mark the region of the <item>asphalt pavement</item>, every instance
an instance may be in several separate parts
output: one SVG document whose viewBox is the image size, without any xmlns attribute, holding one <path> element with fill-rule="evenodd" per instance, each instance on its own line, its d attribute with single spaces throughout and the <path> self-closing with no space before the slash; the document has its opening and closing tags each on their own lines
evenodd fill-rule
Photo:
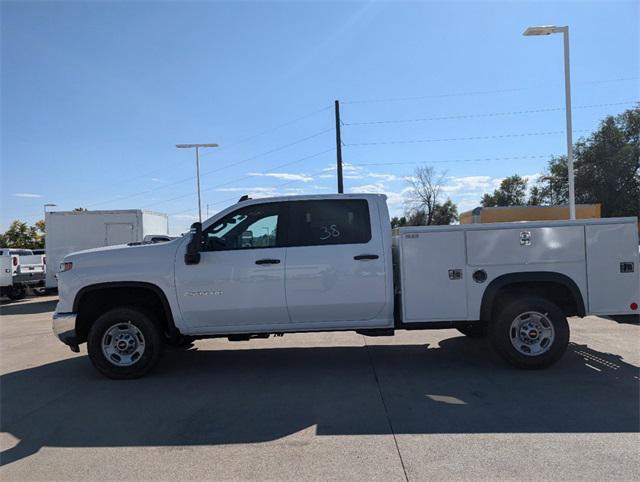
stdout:
<svg viewBox="0 0 640 482">
<path fill-rule="evenodd" d="M 640 480 L 640 325 L 593 317 L 571 320 L 571 342 L 568 352 L 556 366 L 538 372 L 513 369 L 492 353 L 486 341 L 469 339 L 454 330 L 399 332 L 396 336 L 369 338 L 349 332 L 287 335 L 283 337 L 243 342 L 204 339 L 188 350 L 167 350 L 157 368 L 143 380 L 115 381 L 101 377 L 89 362 L 84 344 L 75 355 L 51 334 L 51 320 L 56 298 L 39 297 L 0 306 L 0 476 L 1 480 L 66 479 L 295 479 L 417 480 L 421 479 Z"/>
</svg>

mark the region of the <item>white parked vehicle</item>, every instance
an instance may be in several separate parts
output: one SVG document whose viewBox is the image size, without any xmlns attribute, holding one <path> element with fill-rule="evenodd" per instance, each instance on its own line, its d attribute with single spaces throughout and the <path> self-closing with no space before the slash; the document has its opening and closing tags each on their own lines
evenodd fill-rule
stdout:
<svg viewBox="0 0 640 482">
<path fill-rule="evenodd" d="M 134 209 L 132 210 L 88 211 L 61 211 L 45 212 L 45 223 L 47 232 L 45 237 L 47 262 L 52 269 L 48 270 L 46 277 L 46 287 L 49 289 L 57 287 L 57 281 L 55 275 L 56 268 L 67 254 L 86 249 L 108 246 L 142 242 L 149 235 L 168 236 L 168 216 L 164 214 Z"/>
<path fill-rule="evenodd" d="M 0 296 L 9 296 L 9 294 L 12 294 L 13 288 L 13 276 L 12 257 L 8 256 L 2 255 L 3 250 L 0 250 Z"/>
<path fill-rule="evenodd" d="M 90 359 L 99 371 L 111 378 L 134 378 L 145 374 L 157 361 L 164 343 L 179 344 L 207 337 L 227 337 L 232 341 L 300 331 L 354 330 L 365 335 L 393 335 L 395 330 L 455 328 L 472 337 L 488 334 L 496 350 L 515 367 L 539 368 L 551 365 L 563 355 L 569 340 L 568 316 L 637 314 L 640 291 L 637 222 L 635 218 L 399 228 L 392 233 L 385 195 L 355 194 L 244 200 L 209 219 L 203 225 L 195 222 L 190 233 L 171 242 L 95 249 L 66 255 L 58 273 L 60 299 L 54 315 L 54 333 L 74 350 L 87 341 Z"/>
<path fill-rule="evenodd" d="M 1 294 L 15 300 L 20 299 L 25 297 L 30 289 L 36 288 L 44 286 L 45 272 L 45 268 L 43 257 L 39 255 L 34 255 L 33 251 L 29 249 L 9 248 L 0 248 L 0 258 L 2 262 L 3 277 Z M 12 280 L 5 279 L 5 269 L 9 269 L 9 274 Z"/>
</svg>

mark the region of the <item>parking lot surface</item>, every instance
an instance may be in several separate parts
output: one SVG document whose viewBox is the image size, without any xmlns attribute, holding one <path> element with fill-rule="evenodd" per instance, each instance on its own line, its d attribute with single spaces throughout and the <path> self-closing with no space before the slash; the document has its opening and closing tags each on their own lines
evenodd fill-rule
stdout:
<svg viewBox="0 0 640 482">
<path fill-rule="evenodd" d="M 484 340 L 470 340 L 454 330 L 401 332 L 394 337 L 366 338 L 351 332 L 303 334 L 246 342 L 203 340 L 187 351 L 167 350 L 157 368 L 145 379 L 117 382 L 103 378 L 92 368 L 83 345 L 79 354 L 74 354 L 52 336 L 50 321 L 56 298 L 44 297 L 2 304 L 0 324 L 1 479 L 373 479 L 378 480 L 459 479 L 608 479 L 640 479 L 640 326 L 594 317 L 571 320 L 571 346 L 562 361 L 544 371 L 520 371 L 506 365 L 492 353 Z"/>
</svg>

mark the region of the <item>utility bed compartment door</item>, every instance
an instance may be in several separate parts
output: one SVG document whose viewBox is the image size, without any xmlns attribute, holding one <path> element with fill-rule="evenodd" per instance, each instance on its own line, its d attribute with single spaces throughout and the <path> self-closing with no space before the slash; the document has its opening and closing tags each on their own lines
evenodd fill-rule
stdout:
<svg viewBox="0 0 640 482">
<path fill-rule="evenodd" d="M 628 314 L 639 313 L 630 309 L 630 303 L 640 303 L 640 283 L 637 227 L 633 222 L 622 224 L 586 225 L 586 236 L 589 312 L 596 314 Z"/>
<path fill-rule="evenodd" d="M 530 227 L 524 224 L 521 228 L 499 229 L 484 229 L 467 232 L 468 260 L 469 266 L 513 265 L 546 263 L 571 262 L 581 261 L 585 259 L 584 238 L 584 226 Z"/>
<path fill-rule="evenodd" d="M 402 233 L 401 272 L 402 279 L 401 283 L 403 306 L 403 322 L 462 320 L 467 318 L 466 287 L 464 278 L 465 258 L 465 240 L 463 231 L 439 232 Z"/>
</svg>

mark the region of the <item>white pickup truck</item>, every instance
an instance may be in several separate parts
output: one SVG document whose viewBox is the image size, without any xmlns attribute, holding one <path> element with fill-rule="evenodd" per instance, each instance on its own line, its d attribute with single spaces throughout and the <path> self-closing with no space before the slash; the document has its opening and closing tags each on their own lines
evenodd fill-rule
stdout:
<svg viewBox="0 0 640 482">
<path fill-rule="evenodd" d="M 569 340 L 568 316 L 637 314 L 640 290 L 637 218 L 400 228 L 392 232 L 385 195 L 347 195 L 302 196 L 240 201 L 201 224 L 195 222 L 189 234 L 164 243 L 104 247 L 66 255 L 58 273 L 60 299 L 52 320 L 55 334 L 75 351 L 86 341 L 90 358 L 97 369 L 110 378 L 135 378 L 143 375 L 157 363 L 164 344 L 185 344 L 199 338 L 224 337 L 234 341 L 292 332 L 351 330 L 370 336 L 391 336 L 395 330 L 455 328 L 474 338 L 487 334 L 496 350 L 509 362 L 521 368 L 548 367 L 563 355 Z"/>
<path fill-rule="evenodd" d="M 0 295 L 8 297 L 13 300 L 18 300 L 24 298 L 30 290 L 44 286 L 45 274 L 45 255 L 36 255 L 31 249 L 7 248 L 0 248 L 0 260 L 2 260 L 2 269 L 3 271 L 2 282 L 0 286 Z M 6 267 L 7 263 L 10 267 L 9 277 L 6 276 Z"/>
</svg>

